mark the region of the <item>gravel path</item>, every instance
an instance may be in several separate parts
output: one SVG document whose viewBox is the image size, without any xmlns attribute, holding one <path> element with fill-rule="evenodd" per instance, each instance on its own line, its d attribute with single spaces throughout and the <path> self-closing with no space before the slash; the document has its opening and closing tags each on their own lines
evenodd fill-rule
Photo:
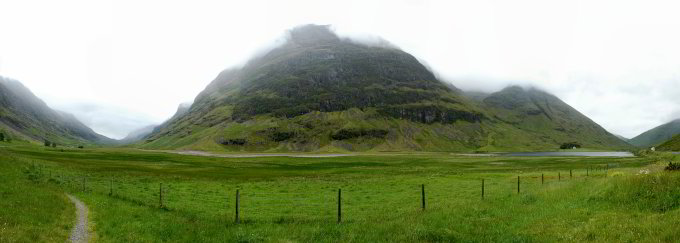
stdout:
<svg viewBox="0 0 680 243">
<path fill-rule="evenodd" d="M 68 194 L 67 193 L 67 197 L 75 204 L 77 213 L 77 221 L 73 229 L 69 238 L 70 242 L 88 242 L 89 237 L 88 236 L 88 209 L 86 205 L 81 201 L 75 197 Z"/>
</svg>

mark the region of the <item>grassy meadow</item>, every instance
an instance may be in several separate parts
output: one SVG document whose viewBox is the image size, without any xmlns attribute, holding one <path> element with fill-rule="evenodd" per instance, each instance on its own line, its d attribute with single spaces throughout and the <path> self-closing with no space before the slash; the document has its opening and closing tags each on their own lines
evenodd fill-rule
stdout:
<svg viewBox="0 0 680 243">
<path fill-rule="evenodd" d="M 3 168 L 2 203 L 22 199 L 25 207 L 45 207 L 30 214 L 37 218 L 51 218 L 51 222 L 37 225 L 32 219 L 4 218 L 22 210 L 0 212 L 0 227 L 11 227 L 1 229 L 0 241 L 23 241 L 27 238 L 7 238 L 5 231 L 29 234 L 32 228 L 49 229 L 35 241 L 54 241 L 49 236 L 66 239 L 70 223 L 64 216 L 73 214 L 73 208 L 63 196 L 63 191 L 75 195 L 89 206 L 94 240 L 101 242 L 363 242 L 392 242 L 491 241 L 512 242 L 593 241 L 597 242 L 628 241 L 672 242 L 680 238 L 677 228 L 680 222 L 680 174 L 663 171 L 663 164 L 679 158 L 665 154 L 655 154 L 634 158 L 461 156 L 447 153 L 359 154 L 343 157 L 311 158 L 278 157 L 234 158 L 203 157 L 124 149 L 56 149 L 28 146 L 0 147 L 0 164 Z M 338 189 L 342 190 L 342 220 L 338 223 Z M 239 223 L 235 222 L 236 189 L 239 189 Z M 425 209 L 422 208 L 422 184 L 425 190 Z M 35 187 L 46 195 L 29 194 Z M 481 195 L 482 178 L 484 182 L 484 199 Z M 43 206 L 49 195 L 50 207 Z M 517 190 L 518 175 L 520 182 L 519 194 Z"/>
<path fill-rule="evenodd" d="M 0 147 L 0 242 L 61 242 L 67 238 L 74 219 L 75 207 L 65 196 L 61 187 L 40 173 L 39 169 L 21 158 Z"/>
</svg>

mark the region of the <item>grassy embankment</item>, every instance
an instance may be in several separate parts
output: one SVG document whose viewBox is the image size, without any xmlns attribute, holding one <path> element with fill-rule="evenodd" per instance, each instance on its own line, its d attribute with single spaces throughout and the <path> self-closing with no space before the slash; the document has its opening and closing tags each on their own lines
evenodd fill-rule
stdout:
<svg viewBox="0 0 680 243">
<path fill-rule="evenodd" d="M 139 241 L 199 241 L 203 242 L 250 241 L 452 241 L 669 241 L 680 238 L 680 234 L 675 230 L 680 222 L 680 174 L 660 172 L 663 162 L 674 158 L 670 155 L 639 158 L 576 158 L 460 157 L 437 153 L 389 155 L 366 155 L 332 158 L 213 158 L 113 149 L 59 151 L 34 147 L 10 147 L 12 155 L 40 164 L 53 173 L 51 183 L 75 194 L 90 206 L 98 240 L 104 242 Z M 240 224 L 234 223 L 235 190 L 240 189 Z M 343 222 L 337 223 L 337 191 L 342 188 Z M 421 184 L 425 184 L 426 210 L 421 209 Z M 163 209 L 159 208 L 159 183 L 163 183 Z M 485 179 L 485 198 L 481 199 L 481 179 Z M 520 194 L 517 193 L 517 175 L 521 181 Z M 545 174 L 545 184 L 541 184 L 541 174 Z M 82 176 L 86 176 L 84 193 Z"/>
</svg>

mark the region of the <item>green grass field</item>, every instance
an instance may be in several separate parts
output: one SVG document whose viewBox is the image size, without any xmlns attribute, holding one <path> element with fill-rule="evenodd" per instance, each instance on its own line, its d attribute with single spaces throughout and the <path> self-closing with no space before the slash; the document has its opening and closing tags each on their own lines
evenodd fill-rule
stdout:
<svg viewBox="0 0 680 243">
<path fill-rule="evenodd" d="M 266 157 L 252 158 L 216 158 L 122 149 L 63 150 L 26 146 L 0 148 L 3 170 L 3 204 L 21 198 L 25 207 L 40 207 L 49 195 L 56 204 L 31 213 L 35 218 L 52 218 L 51 223 L 36 225 L 32 219 L 4 218 L 13 212 L 30 213 L 27 211 L 0 211 L 0 226 L 11 224 L 8 231 L 2 227 L 0 241 L 25 241 L 26 237 L 6 237 L 8 232 L 31 234 L 33 227 L 49 230 L 35 236 L 36 241 L 66 239 L 71 223 L 63 216 L 73 214 L 73 207 L 66 200 L 62 192 L 69 192 L 88 204 L 96 242 L 107 242 L 311 242 L 388 242 L 495 241 L 510 242 L 595 241 L 599 242 L 636 241 L 672 242 L 680 238 L 677 228 L 680 223 L 680 173 L 664 172 L 662 164 L 679 158 L 665 154 L 633 158 L 535 157 L 469 157 L 440 153 L 364 154 L 349 157 L 317 158 Z M 337 223 L 338 189 L 342 189 L 342 222 Z M 235 195 L 238 188 L 240 196 L 239 205 L 240 223 L 235 223 Z M 9 194 L 4 192 L 14 188 L 6 178 L 23 185 Z M 421 187 L 424 183 L 426 208 L 422 209 Z M 38 187 L 46 196 L 28 193 Z M 485 182 L 485 197 L 481 197 L 481 180 Z M 520 179 L 520 193 L 516 192 L 518 175 Z M 162 207 L 160 198 L 161 182 L 163 190 Z"/>
<path fill-rule="evenodd" d="M 74 207 L 64 194 L 63 189 L 51 181 L 47 180 L 37 169 L 22 159 L 0 148 L 0 242 L 63 242 L 68 236 L 75 211 Z"/>
</svg>

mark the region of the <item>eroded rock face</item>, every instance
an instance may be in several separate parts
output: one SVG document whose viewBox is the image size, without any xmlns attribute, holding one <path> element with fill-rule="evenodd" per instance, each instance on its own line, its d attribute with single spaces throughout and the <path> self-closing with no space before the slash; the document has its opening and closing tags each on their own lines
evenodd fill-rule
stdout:
<svg viewBox="0 0 680 243">
<path fill-rule="evenodd" d="M 442 123 L 452 123 L 458 120 L 462 120 L 470 122 L 478 122 L 482 119 L 483 115 L 478 113 L 464 111 L 433 105 L 416 105 L 414 106 L 393 106 L 380 109 L 381 113 L 397 118 L 406 119 L 417 122 L 425 123 L 429 124 L 437 122 Z"/>
</svg>

